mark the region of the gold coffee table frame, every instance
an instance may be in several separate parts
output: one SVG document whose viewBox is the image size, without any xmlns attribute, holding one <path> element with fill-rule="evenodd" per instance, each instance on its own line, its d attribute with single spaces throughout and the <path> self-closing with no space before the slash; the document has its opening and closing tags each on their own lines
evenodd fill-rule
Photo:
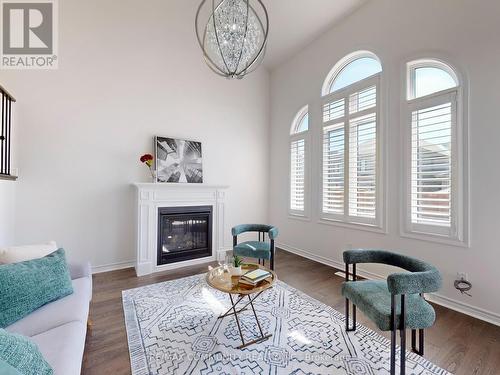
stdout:
<svg viewBox="0 0 500 375">
<path fill-rule="evenodd" d="M 262 342 L 270 338 L 273 334 L 264 334 L 256 313 L 253 303 L 264 291 L 272 287 L 277 279 L 276 273 L 263 266 L 256 264 L 242 264 L 242 270 L 243 274 L 249 271 L 257 269 L 262 269 L 271 273 L 271 277 L 261 282 L 257 286 L 253 286 L 239 283 L 240 276 L 231 276 L 228 272 L 224 272 L 224 267 L 220 266 L 209 271 L 206 276 L 207 283 L 213 288 L 228 294 L 231 302 L 232 307 L 217 319 L 221 319 L 234 314 L 242 343 L 237 349 L 242 349 L 254 344 Z M 250 305 L 260 332 L 260 337 L 256 339 L 246 343 L 244 339 L 238 315 L 242 312 L 246 310 Z M 238 310 L 236 308 L 245 298 L 246 296 L 249 300 L 243 307 Z M 236 303 L 233 294 L 238 296 Z"/>
</svg>

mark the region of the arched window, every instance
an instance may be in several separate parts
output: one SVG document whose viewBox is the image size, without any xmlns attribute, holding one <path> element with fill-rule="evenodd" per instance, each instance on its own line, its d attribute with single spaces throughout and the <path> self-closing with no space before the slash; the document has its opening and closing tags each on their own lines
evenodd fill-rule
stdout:
<svg viewBox="0 0 500 375">
<path fill-rule="evenodd" d="M 463 170 L 464 149 L 462 135 L 462 124 L 463 104 L 461 83 L 454 69 L 444 62 L 433 59 L 423 59 L 407 63 L 407 99 L 405 107 L 406 118 L 405 131 L 407 148 L 406 155 L 406 205 L 407 209 L 406 228 L 408 232 L 435 235 L 462 241 L 464 237 L 464 213 Z"/>
<path fill-rule="evenodd" d="M 408 100 L 422 97 L 441 91 L 453 88 L 459 86 L 459 80 L 454 70 L 449 66 L 441 61 L 433 60 L 418 60 L 408 64 Z"/>
<path fill-rule="evenodd" d="M 382 71 L 382 67 L 376 55 L 368 51 L 358 51 L 345 57 L 336 64 L 327 77 L 323 86 L 323 96 L 334 92 L 351 85 L 366 78 L 370 77 L 379 73 Z"/>
<path fill-rule="evenodd" d="M 306 154 L 308 146 L 309 118 L 308 106 L 304 106 L 297 114 L 292 122 L 290 134 L 290 187 L 289 206 L 290 214 L 295 215 L 302 216 L 306 215 L 306 158 Z"/>
<path fill-rule="evenodd" d="M 292 135 L 304 132 L 309 130 L 309 119 L 308 106 L 305 106 L 299 111 L 294 120 L 292 124 L 291 132 L 291 136 Z"/>
<path fill-rule="evenodd" d="M 381 169 L 379 129 L 380 117 L 380 78 L 382 67 L 378 58 L 373 53 L 366 51 L 359 51 L 345 57 L 336 64 L 325 80 L 323 87 L 323 146 L 322 167 L 323 171 L 322 186 L 322 219 L 382 227 L 382 194 L 380 173 Z"/>
</svg>

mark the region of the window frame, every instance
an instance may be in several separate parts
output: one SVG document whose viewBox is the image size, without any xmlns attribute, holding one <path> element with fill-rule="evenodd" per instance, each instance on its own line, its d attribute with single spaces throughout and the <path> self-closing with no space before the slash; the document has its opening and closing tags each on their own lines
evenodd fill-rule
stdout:
<svg viewBox="0 0 500 375">
<path fill-rule="evenodd" d="M 385 233 L 385 176 L 384 172 L 385 156 L 384 148 L 383 110 L 385 94 L 383 90 L 383 69 L 382 71 L 329 94 L 323 95 L 321 102 L 322 112 L 324 104 L 344 99 L 344 116 L 324 123 L 322 114 L 321 129 L 319 138 L 320 144 L 320 166 L 319 189 L 319 205 L 318 209 L 320 217 L 319 223 L 331 224 L 359 229 L 365 229 L 371 231 Z M 349 168 L 345 166 L 349 166 L 349 135 L 350 129 L 348 120 L 372 113 L 376 114 L 376 155 L 377 161 L 375 170 L 376 178 L 376 213 L 374 219 L 349 215 L 349 193 L 350 189 Z M 324 134 L 324 128 L 329 126 L 336 122 L 344 122 L 344 210 L 344 214 L 324 213 L 323 208 L 323 189 L 324 183 L 323 178 L 324 156 L 323 140 Z M 349 115 L 349 99 L 350 95 L 374 86 L 377 93 L 376 106 Z M 322 91 L 331 86 L 335 79 L 328 76 Z M 360 55 L 350 54 L 348 62 L 353 61 L 367 55 Z M 345 63 L 336 65 L 339 73 L 345 67 Z M 374 54 L 370 53 L 370 57 L 378 59 Z M 341 62 L 347 61 L 345 57 Z"/>
<path fill-rule="evenodd" d="M 467 87 L 466 82 L 463 77 L 455 67 L 445 61 L 434 58 L 426 58 L 406 62 L 404 72 L 404 86 L 401 111 L 402 135 L 402 196 L 400 233 L 402 237 L 466 247 L 470 246 L 468 211 L 469 213 L 468 180 L 469 165 L 468 154 L 468 116 Z M 412 223 L 412 179 L 411 175 L 412 157 L 412 112 L 435 106 L 451 102 L 451 158 L 450 215 L 451 222 L 450 227 L 418 223 Z M 458 86 L 415 98 L 414 94 L 416 69 L 429 67 L 441 69 L 450 74 Z"/>
<path fill-rule="evenodd" d="M 288 190 L 287 199 L 288 214 L 290 218 L 306 220 L 309 220 L 310 214 L 310 206 L 309 202 L 310 196 L 310 180 L 309 182 L 310 174 L 310 144 L 311 122 L 309 107 L 309 105 L 306 105 L 300 109 L 294 117 L 290 130 L 288 145 Z M 292 163 L 292 159 L 291 146 L 293 142 L 303 140 L 304 140 L 304 210 L 296 210 L 291 208 L 292 175 L 291 171 Z M 302 121 L 307 114 L 309 117 L 308 130 L 298 132 L 298 127 L 301 125 Z"/>
</svg>

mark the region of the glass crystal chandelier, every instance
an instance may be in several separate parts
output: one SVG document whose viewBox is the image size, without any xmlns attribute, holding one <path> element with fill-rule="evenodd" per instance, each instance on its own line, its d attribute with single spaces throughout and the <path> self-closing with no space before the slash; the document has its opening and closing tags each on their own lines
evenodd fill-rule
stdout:
<svg viewBox="0 0 500 375">
<path fill-rule="evenodd" d="M 208 65 L 215 73 L 228 78 L 242 78 L 256 69 L 262 61 L 265 53 L 269 28 L 269 20 L 267 11 L 261 0 L 203 0 L 199 7 L 195 20 L 197 37 L 204 54 L 205 59 Z"/>
</svg>

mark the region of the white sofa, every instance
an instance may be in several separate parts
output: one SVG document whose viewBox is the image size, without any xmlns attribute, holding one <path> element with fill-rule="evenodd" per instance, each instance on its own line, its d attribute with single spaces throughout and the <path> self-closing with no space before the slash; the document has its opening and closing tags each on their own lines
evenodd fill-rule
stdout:
<svg viewBox="0 0 500 375">
<path fill-rule="evenodd" d="M 54 371 L 54 375 L 80 375 L 86 338 L 89 307 L 92 295 L 92 278 L 90 264 L 75 264 L 69 266 L 74 292 L 70 295 L 54 302 L 47 304 L 29 315 L 6 328 L 7 331 L 30 337 L 38 346 L 41 352 Z"/>
</svg>

